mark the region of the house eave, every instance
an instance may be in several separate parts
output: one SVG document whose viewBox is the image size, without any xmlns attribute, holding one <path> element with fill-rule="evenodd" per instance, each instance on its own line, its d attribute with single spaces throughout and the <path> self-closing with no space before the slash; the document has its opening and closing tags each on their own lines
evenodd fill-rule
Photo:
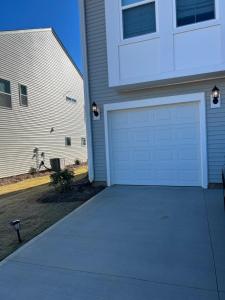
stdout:
<svg viewBox="0 0 225 300">
<path fill-rule="evenodd" d="M 124 83 L 120 85 L 110 86 L 110 88 L 114 88 L 122 92 L 128 92 L 132 91 L 145 89 L 150 88 L 164 87 L 168 86 L 185 84 L 190 83 L 201 82 L 205 81 L 218 79 L 225 78 L 225 70 L 221 70 L 223 71 L 218 71 L 210 73 L 193 75 L 184 76 L 172 78 L 168 78 L 157 80 L 149 81 L 145 81 L 138 83 L 134 83 L 128 84 Z"/>
</svg>

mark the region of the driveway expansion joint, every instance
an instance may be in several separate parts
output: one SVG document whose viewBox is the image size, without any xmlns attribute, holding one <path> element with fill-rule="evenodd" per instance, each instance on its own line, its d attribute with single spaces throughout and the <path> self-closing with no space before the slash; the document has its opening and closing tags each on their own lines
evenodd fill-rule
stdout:
<svg viewBox="0 0 225 300">
<path fill-rule="evenodd" d="M 39 264 L 37 263 L 27 262 L 14 259 L 9 260 L 12 262 L 20 263 L 18 264 L 30 265 L 48 269 L 52 269 L 70 272 L 80 273 L 93 275 L 106 277 L 110 278 L 125 279 L 137 281 L 144 282 L 151 284 L 170 286 L 181 288 L 193 289 L 198 290 L 210 292 L 217 292 L 217 290 L 213 289 L 200 288 L 200 287 L 184 285 L 179 285 L 179 284 L 163 282 L 153 281 L 147 279 L 134 277 L 130 276 L 114 274 L 110 273 L 105 273 L 90 271 L 76 269 L 70 268 L 65 268 L 57 266 Z"/>
</svg>

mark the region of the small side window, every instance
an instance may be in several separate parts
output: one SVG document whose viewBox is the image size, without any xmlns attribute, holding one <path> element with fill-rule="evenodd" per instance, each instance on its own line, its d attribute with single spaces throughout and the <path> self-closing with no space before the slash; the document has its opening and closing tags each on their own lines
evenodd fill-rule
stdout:
<svg viewBox="0 0 225 300">
<path fill-rule="evenodd" d="M 65 146 L 71 147 L 70 146 L 72 145 L 71 141 L 71 137 L 65 137 Z"/>
<path fill-rule="evenodd" d="M 77 101 L 76 99 L 72 97 L 66 96 L 66 100 L 70 102 L 75 104 Z"/>
<path fill-rule="evenodd" d="M 86 145 L 86 138 L 82 137 L 81 140 L 81 146 L 85 147 Z"/>
<path fill-rule="evenodd" d="M 10 82 L 6 80 L 2 79 L 0 79 L 0 106 L 7 108 L 12 108 L 11 91 Z"/>
<path fill-rule="evenodd" d="M 20 105 L 23 106 L 27 107 L 28 105 L 28 99 L 27 86 L 19 84 L 19 88 L 20 100 Z"/>
</svg>

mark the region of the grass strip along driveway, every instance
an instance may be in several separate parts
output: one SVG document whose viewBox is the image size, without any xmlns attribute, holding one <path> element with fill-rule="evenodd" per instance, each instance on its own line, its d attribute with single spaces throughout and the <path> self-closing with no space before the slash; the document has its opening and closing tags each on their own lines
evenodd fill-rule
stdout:
<svg viewBox="0 0 225 300">
<path fill-rule="evenodd" d="M 21 233 L 23 244 L 25 243 L 40 233 L 78 207 L 102 189 L 102 187 L 95 187 L 87 183 L 87 169 L 86 167 L 82 167 L 76 170 L 75 183 L 81 183 L 81 185 L 78 189 L 75 185 L 72 190 L 63 195 L 61 200 L 59 193 L 55 192 L 54 188 L 49 185 L 49 176 L 39 178 L 29 179 L 18 183 L 0 187 L 1 191 L 0 200 L 0 261 L 21 246 L 18 243 L 16 234 L 9 224 L 11 220 L 20 219 L 21 221 Z M 42 201 L 46 198 L 48 200 L 48 196 L 55 193 L 55 197 L 50 201 Z"/>
</svg>

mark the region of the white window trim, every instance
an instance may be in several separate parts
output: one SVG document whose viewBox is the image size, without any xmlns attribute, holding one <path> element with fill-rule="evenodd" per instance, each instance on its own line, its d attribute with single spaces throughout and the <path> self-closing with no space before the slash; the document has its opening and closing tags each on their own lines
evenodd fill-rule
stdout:
<svg viewBox="0 0 225 300">
<path fill-rule="evenodd" d="M 10 95 L 11 97 L 11 93 L 7 93 L 2 91 L 0 91 L 0 93 L 7 95 Z"/>
<path fill-rule="evenodd" d="M 113 111 L 127 109 L 149 107 L 164 105 L 184 103 L 197 102 L 199 103 L 200 113 L 200 135 L 201 157 L 201 173 L 202 181 L 201 183 L 203 188 L 208 188 L 208 171 L 207 148 L 207 144 L 206 121 L 206 112 L 205 93 L 197 93 L 195 94 L 190 94 L 174 96 L 158 98 L 133 101 L 124 102 L 108 104 L 104 104 L 104 117 L 105 139 L 106 162 L 107 176 L 107 185 L 110 186 L 111 184 L 111 175 L 110 158 L 109 139 L 108 116 L 108 112 Z"/>
<path fill-rule="evenodd" d="M 178 28 L 177 23 L 177 17 L 176 4 L 176 0 L 173 0 L 173 20 L 174 34 L 179 33 L 196 30 L 204 28 L 213 26 L 220 25 L 219 7 L 219 0 L 215 0 L 215 17 L 214 19 L 200 22 L 186 25 L 180 26 Z"/>
<path fill-rule="evenodd" d="M 9 82 L 10 88 L 10 93 L 5 93 L 7 92 L 0 91 L 1 94 L 7 95 L 11 97 L 11 107 L 7 107 L 3 106 L 0 105 L 0 108 L 3 109 L 12 110 L 12 97 L 11 86 L 11 82 L 8 80 L 1 78 L 1 79 Z"/>
<path fill-rule="evenodd" d="M 27 105 L 23 105 L 22 103 L 21 96 L 23 96 L 27 97 L 27 104 L 28 102 L 28 89 L 27 85 L 19 83 L 18 85 L 19 87 L 19 96 L 20 106 L 23 107 L 28 107 L 28 103 Z M 27 95 L 22 94 L 21 91 L 21 86 L 25 86 L 27 89 Z"/>
<path fill-rule="evenodd" d="M 118 0 L 118 4 L 120 12 L 120 44 L 126 44 L 143 41 L 143 40 L 150 39 L 158 38 L 159 36 L 159 20 L 158 15 L 159 17 L 158 8 L 158 0 L 144 0 L 141 2 L 139 2 L 132 4 L 124 6 L 122 5 L 122 1 L 120 0 Z M 155 8 L 156 26 L 156 30 L 155 32 L 137 36 L 128 38 L 124 38 L 123 33 L 123 16 L 122 12 L 127 9 L 143 5 L 149 3 L 153 3 L 151 2 L 155 2 Z"/>
</svg>

